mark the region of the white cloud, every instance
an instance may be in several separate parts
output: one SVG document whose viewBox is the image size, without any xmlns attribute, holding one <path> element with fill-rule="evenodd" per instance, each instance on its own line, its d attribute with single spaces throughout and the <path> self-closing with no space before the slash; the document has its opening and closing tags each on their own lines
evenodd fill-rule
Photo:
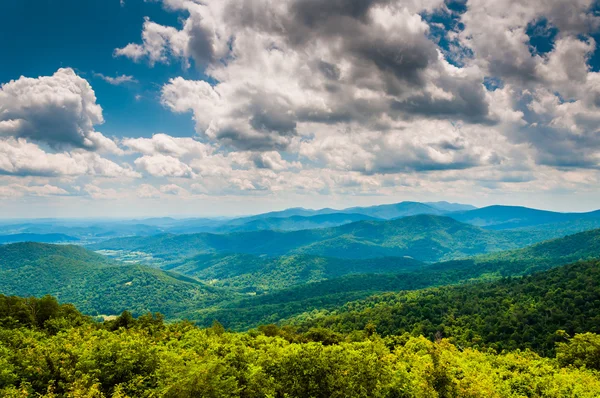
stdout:
<svg viewBox="0 0 600 398">
<path fill-rule="evenodd" d="M 113 141 L 94 130 L 94 126 L 104 123 L 101 106 L 97 104 L 94 91 L 86 80 L 78 76 L 69 68 L 61 68 L 54 75 L 35 78 L 22 77 L 4 84 L 0 87 L 0 136 L 11 136 L 17 138 L 26 138 L 58 147 L 72 147 L 116 153 L 122 152 Z"/>
<path fill-rule="evenodd" d="M 119 198 L 124 195 L 113 188 L 106 188 L 100 187 L 94 184 L 87 184 L 83 187 L 83 191 L 93 199 L 98 200 L 113 200 Z"/>
<path fill-rule="evenodd" d="M 182 57 L 185 53 L 185 47 L 187 44 L 187 38 L 184 33 L 174 28 L 163 26 L 153 22 L 146 18 L 144 24 L 142 36 L 143 44 L 141 45 L 131 43 L 124 47 L 114 50 L 114 56 L 124 56 L 132 59 L 137 62 L 147 57 L 151 64 L 158 62 L 167 63 L 170 56 Z"/>
<path fill-rule="evenodd" d="M 592 0 L 550 0 L 518 1 L 470 0 L 463 11 L 451 11 L 442 0 L 413 1 L 385 0 L 364 1 L 272 0 L 161 0 L 164 9 L 180 14 L 180 26 L 163 26 L 147 18 L 143 23 L 140 40 L 115 50 L 113 54 L 151 65 L 174 62 L 199 69 L 206 81 L 174 76 L 160 88 L 160 104 L 174 113 L 188 113 L 195 123 L 195 137 L 175 137 L 160 133 L 148 138 L 128 137 L 115 142 L 94 129 L 104 121 L 92 87 L 70 69 L 61 69 L 52 76 L 17 80 L 3 85 L 0 96 L 0 174 L 15 176 L 44 176 L 75 179 L 81 176 L 144 177 L 139 186 L 100 188 L 104 181 L 83 186 L 91 197 L 122 197 L 128 188 L 130 197 L 153 198 L 207 196 L 257 196 L 294 194 L 351 195 L 392 195 L 421 192 L 460 195 L 473 191 L 485 196 L 494 191 L 523 192 L 528 188 L 546 192 L 560 189 L 579 190 L 597 182 L 600 160 L 600 75 L 588 65 L 598 45 L 589 34 L 600 30 L 600 17 L 591 10 Z M 547 36 L 546 51 L 537 50 L 531 43 L 532 28 L 539 34 Z M 114 85 L 136 81 L 129 75 L 97 76 Z M 444 23 L 429 23 L 430 13 L 445 13 Z M 122 155 L 123 165 L 98 151 Z"/>
<path fill-rule="evenodd" d="M 136 83 L 138 82 L 133 76 L 129 75 L 118 75 L 114 77 L 103 75 L 105 74 L 98 73 L 94 73 L 94 76 L 100 78 L 108 83 L 112 85 L 121 85 L 127 83 Z"/>
<path fill-rule="evenodd" d="M 168 156 L 160 154 L 150 155 L 143 156 L 135 160 L 134 163 L 138 169 L 143 171 L 152 176 L 159 177 L 177 177 L 190 178 L 194 177 L 194 173 L 191 168 L 191 167 L 172 156 Z"/>
<path fill-rule="evenodd" d="M 174 137 L 164 134 L 156 134 L 149 138 L 127 138 L 122 141 L 122 145 L 129 148 L 131 151 L 140 153 L 146 155 L 154 155 L 159 154 L 177 157 L 182 157 L 191 156 L 196 158 L 200 158 L 208 156 L 212 153 L 213 149 L 208 145 L 200 142 L 192 138 L 180 137 Z"/>
<path fill-rule="evenodd" d="M 160 191 L 153 186 L 154 185 L 146 184 L 142 184 L 137 188 L 136 193 L 139 198 L 156 198 L 160 197 Z"/>
<path fill-rule="evenodd" d="M 138 173 L 134 172 L 129 165 L 122 166 L 95 153 L 82 150 L 76 150 L 69 152 L 50 153 L 45 151 L 37 145 L 29 142 L 22 138 L 0 139 L 0 174 L 23 176 L 70 176 L 89 175 L 109 177 L 139 177 Z"/>
<path fill-rule="evenodd" d="M 189 195 L 189 192 L 185 189 L 175 184 L 166 184 L 168 185 L 164 185 L 160 186 L 160 192 L 164 194 L 178 196 L 185 196 Z"/>
<path fill-rule="evenodd" d="M 53 196 L 65 196 L 70 194 L 62 188 L 48 184 L 42 185 L 33 185 L 11 184 L 8 185 L 0 185 L 0 197 L 9 198 L 17 198 L 25 196 L 38 196 L 42 197 Z"/>
</svg>

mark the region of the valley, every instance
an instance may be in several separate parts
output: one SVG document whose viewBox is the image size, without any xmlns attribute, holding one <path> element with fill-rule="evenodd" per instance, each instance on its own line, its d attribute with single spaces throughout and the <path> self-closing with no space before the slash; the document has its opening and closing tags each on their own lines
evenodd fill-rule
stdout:
<svg viewBox="0 0 600 398">
<path fill-rule="evenodd" d="M 351 353 L 361 344 L 381 344 L 387 350 L 414 350 L 414 344 L 442 350 L 459 362 L 467 360 L 464 353 L 489 353 L 491 360 L 513 361 L 512 352 L 530 352 L 527 361 L 546 360 L 558 370 L 572 353 L 570 344 L 589 344 L 600 332 L 600 235 L 595 212 L 580 214 L 554 213 L 522 208 L 494 207 L 485 209 L 437 208 L 415 203 L 354 209 L 355 213 L 298 209 L 226 221 L 218 232 L 177 233 L 160 231 L 123 236 L 115 229 L 100 240 L 68 239 L 59 232 L 16 234 L 0 247 L 0 332 L 3 328 L 31 328 L 47 334 L 49 330 L 77 330 L 86 335 L 85 328 L 98 328 L 121 340 L 126 332 L 138 339 L 150 332 L 161 345 L 174 336 L 204 336 L 211 348 L 222 344 L 212 338 L 243 339 L 244 343 L 265 338 L 300 347 L 338 347 Z M 32 305 L 50 305 L 62 321 L 35 321 L 45 309 L 26 316 Z M 180 221 L 162 220 L 140 220 L 156 226 Z M 19 312 L 5 318 L 19 307 L 19 301 L 33 299 Z M 23 237 L 41 241 L 11 243 Z M 185 221 L 194 228 L 204 221 Z"/>
</svg>

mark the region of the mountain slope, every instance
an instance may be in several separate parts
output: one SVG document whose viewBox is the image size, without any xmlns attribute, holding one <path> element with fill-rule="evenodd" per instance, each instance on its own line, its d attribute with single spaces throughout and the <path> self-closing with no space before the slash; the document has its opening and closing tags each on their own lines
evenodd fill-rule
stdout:
<svg viewBox="0 0 600 398">
<path fill-rule="evenodd" d="M 459 221 L 482 227 L 493 229 L 507 229 L 514 228 L 531 227 L 545 224 L 567 222 L 571 222 L 579 220 L 600 220 L 600 210 L 586 213 L 562 213 L 528 208 L 516 206 L 504 206 L 496 205 L 463 212 L 448 214 L 453 218 Z"/>
<path fill-rule="evenodd" d="M 461 223 L 448 217 L 428 215 L 419 215 L 388 221 L 362 221 L 343 225 L 338 227 L 285 232 L 268 230 L 254 232 L 222 234 L 161 235 L 150 237 L 139 237 L 114 239 L 90 246 L 95 250 L 123 250 L 144 252 L 169 261 L 204 253 L 224 252 L 274 256 L 297 254 L 307 254 L 328 257 L 352 258 L 395 257 L 409 256 L 421 261 L 432 262 L 521 247 L 544 239 L 529 232 L 489 231 L 470 225 Z"/>
<path fill-rule="evenodd" d="M 331 214 L 323 214 L 308 216 L 302 216 L 298 215 L 286 217 L 276 217 L 253 220 L 240 225 L 233 222 L 218 228 L 218 232 L 242 232 L 264 230 L 272 230 L 293 231 L 297 230 L 321 228 L 333 227 L 354 222 L 368 220 L 378 220 L 377 218 L 362 214 L 346 213 L 333 213 Z"/>
<path fill-rule="evenodd" d="M 390 274 L 420 269 L 424 264 L 410 258 L 387 258 L 365 259 L 356 260 L 299 255 L 285 256 L 273 258 L 269 257 L 260 257 L 247 254 L 205 254 L 167 265 L 163 269 L 172 271 L 197 278 L 202 281 L 217 286 L 233 288 L 249 292 L 257 292 L 262 293 L 295 285 L 320 281 L 339 277 L 351 274 L 379 274 L 386 273 Z"/>
<path fill-rule="evenodd" d="M 424 204 L 445 212 L 459 212 L 473 210 L 478 208 L 469 204 L 452 203 L 445 201 L 439 201 L 437 202 L 424 202 Z"/>
<path fill-rule="evenodd" d="M 440 215 L 446 212 L 432 205 L 416 202 L 400 202 L 400 203 L 384 205 L 380 205 L 365 207 L 354 207 L 345 209 L 344 211 L 350 213 L 357 213 L 379 218 L 384 219 L 393 219 L 397 218 L 425 214 Z"/>
<path fill-rule="evenodd" d="M 62 242 L 74 242 L 80 239 L 67 235 L 63 234 L 45 234 L 23 233 L 18 234 L 0 235 L 0 244 L 5 244 L 23 242 L 55 243 Z"/>
<path fill-rule="evenodd" d="M 367 300 L 349 303 L 334 311 L 306 314 L 292 321 L 306 328 L 318 326 L 344 332 L 363 330 L 367 323 L 374 323 L 378 332 L 383 335 L 410 333 L 420 333 L 432 338 L 438 333 L 445 337 L 451 337 L 454 342 L 462 346 L 492 347 L 498 350 L 533 349 L 545 354 L 551 354 L 558 337 L 555 332 L 563 329 L 570 335 L 583 332 L 600 332 L 600 261 L 592 261 L 572 264 L 522 278 L 500 280 L 495 282 L 428 289 L 416 292 L 391 293 L 372 297 Z"/>
<path fill-rule="evenodd" d="M 159 311 L 172 318 L 178 311 L 192 307 L 212 304 L 226 296 L 223 292 L 183 276 L 137 265 L 121 265 L 80 247 L 31 243 L 18 243 L 9 245 L 0 246 L 0 294 L 24 296 L 42 296 L 48 294 L 54 295 L 63 302 L 72 302 L 88 314 L 118 314 L 127 308 L 137 314 Z"/>
<path fill-rule="evenodd" d="M 470 259 L 437 263 L 419 268 L 412 272 L 408 270 L 391 274 L 373 275 L 349 275 L 333 279 L 291 287 L 259 296 L 229 302 L 217 307 L 189 312 L 187 316 L 208 326 L 215 318 L 228 327 L 241 330 L 270 322 L 278 322 L 303 312 L 335 308 L 349 301 L 362 299 L 374 294 L 402 290 L 416 290 L 434 286 L 438 286 L 524 275 L 542 271 L 574 261 L 600 258 L 600 229 L 538 244 L 523 249 L 476 257 Z"/>
</svg>

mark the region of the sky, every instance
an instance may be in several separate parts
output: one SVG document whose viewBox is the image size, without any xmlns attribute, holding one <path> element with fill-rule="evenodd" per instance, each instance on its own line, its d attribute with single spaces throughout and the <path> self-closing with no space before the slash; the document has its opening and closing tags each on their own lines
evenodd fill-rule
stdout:
<svg viewBox="0 0 600 398">
<path fill-rule="evenodd" d="M 564 211 L 585 211 L 600 208 L 600 5 L 593 0 L 326 0 L 22 0 L 0 2 L 0 55 L 0 218 L 47 217 L 208 216 L 249 214 L 297 206 L 313 208 L 444 200 L 476 205 L 509 204 Z"/>
</svg>

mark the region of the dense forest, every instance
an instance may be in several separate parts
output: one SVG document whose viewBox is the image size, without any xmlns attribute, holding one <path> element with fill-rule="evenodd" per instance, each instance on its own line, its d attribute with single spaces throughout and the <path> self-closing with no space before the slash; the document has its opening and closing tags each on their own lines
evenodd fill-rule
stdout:
<svg viewBox="0 0 600 398">
<path fill-rule="evenodd" d="M 302 325 L 301 330 L 313 327 L 323 327 L 346 333 L 362 329 L 370 323 L 382 336 L 407 333 L 429 337 L 442 336 L 462 347 L 492 348 L 498 351 L 520 349 L 531 349 L 546 355 L 552 355 L 556 342 L 563 338 L 555 333 L 560 329 L 569 335 L 585 332 L 600 332 L 600 261 L 591 261 L 564 266 L 548 271 L 519 278 L 505 278 L 494 282 L 442 287 L 411 292 L 390 293 L 374 296 L 363 301 L 351 302 L 333 311 L 315 311 L 298 316 L 292 323 Z"/>
<path fill-rule="evenodd" d="M 112 321 L 97 323 L 82 315 L 72 305 L 60 304 L 51 297 L 24 299 L 0 296 L 0 396 L 9 398 L 34 397 L 253 397 L 569 397 L 593 398 L 600 394 L 599 364 L 597 359 L 600 336 L 588 333 L 564 339 L 558 345 L 556 358 L 544 358 L 530 351 L 498 353 L 457 347 L 444 339 L 431 340 L 406 335 L 381 337 L 369 324 L 362 332 L 346 336 L 325 329 L 313 328 L 303 333 L 270 325 L 243 333 L 229 333 L 218 322 L 208 329 L 200 329 L 187 322 L 165 324 L 159 314 L 147 314 L 135 320 L 127 311 Z"/>
</svg>

